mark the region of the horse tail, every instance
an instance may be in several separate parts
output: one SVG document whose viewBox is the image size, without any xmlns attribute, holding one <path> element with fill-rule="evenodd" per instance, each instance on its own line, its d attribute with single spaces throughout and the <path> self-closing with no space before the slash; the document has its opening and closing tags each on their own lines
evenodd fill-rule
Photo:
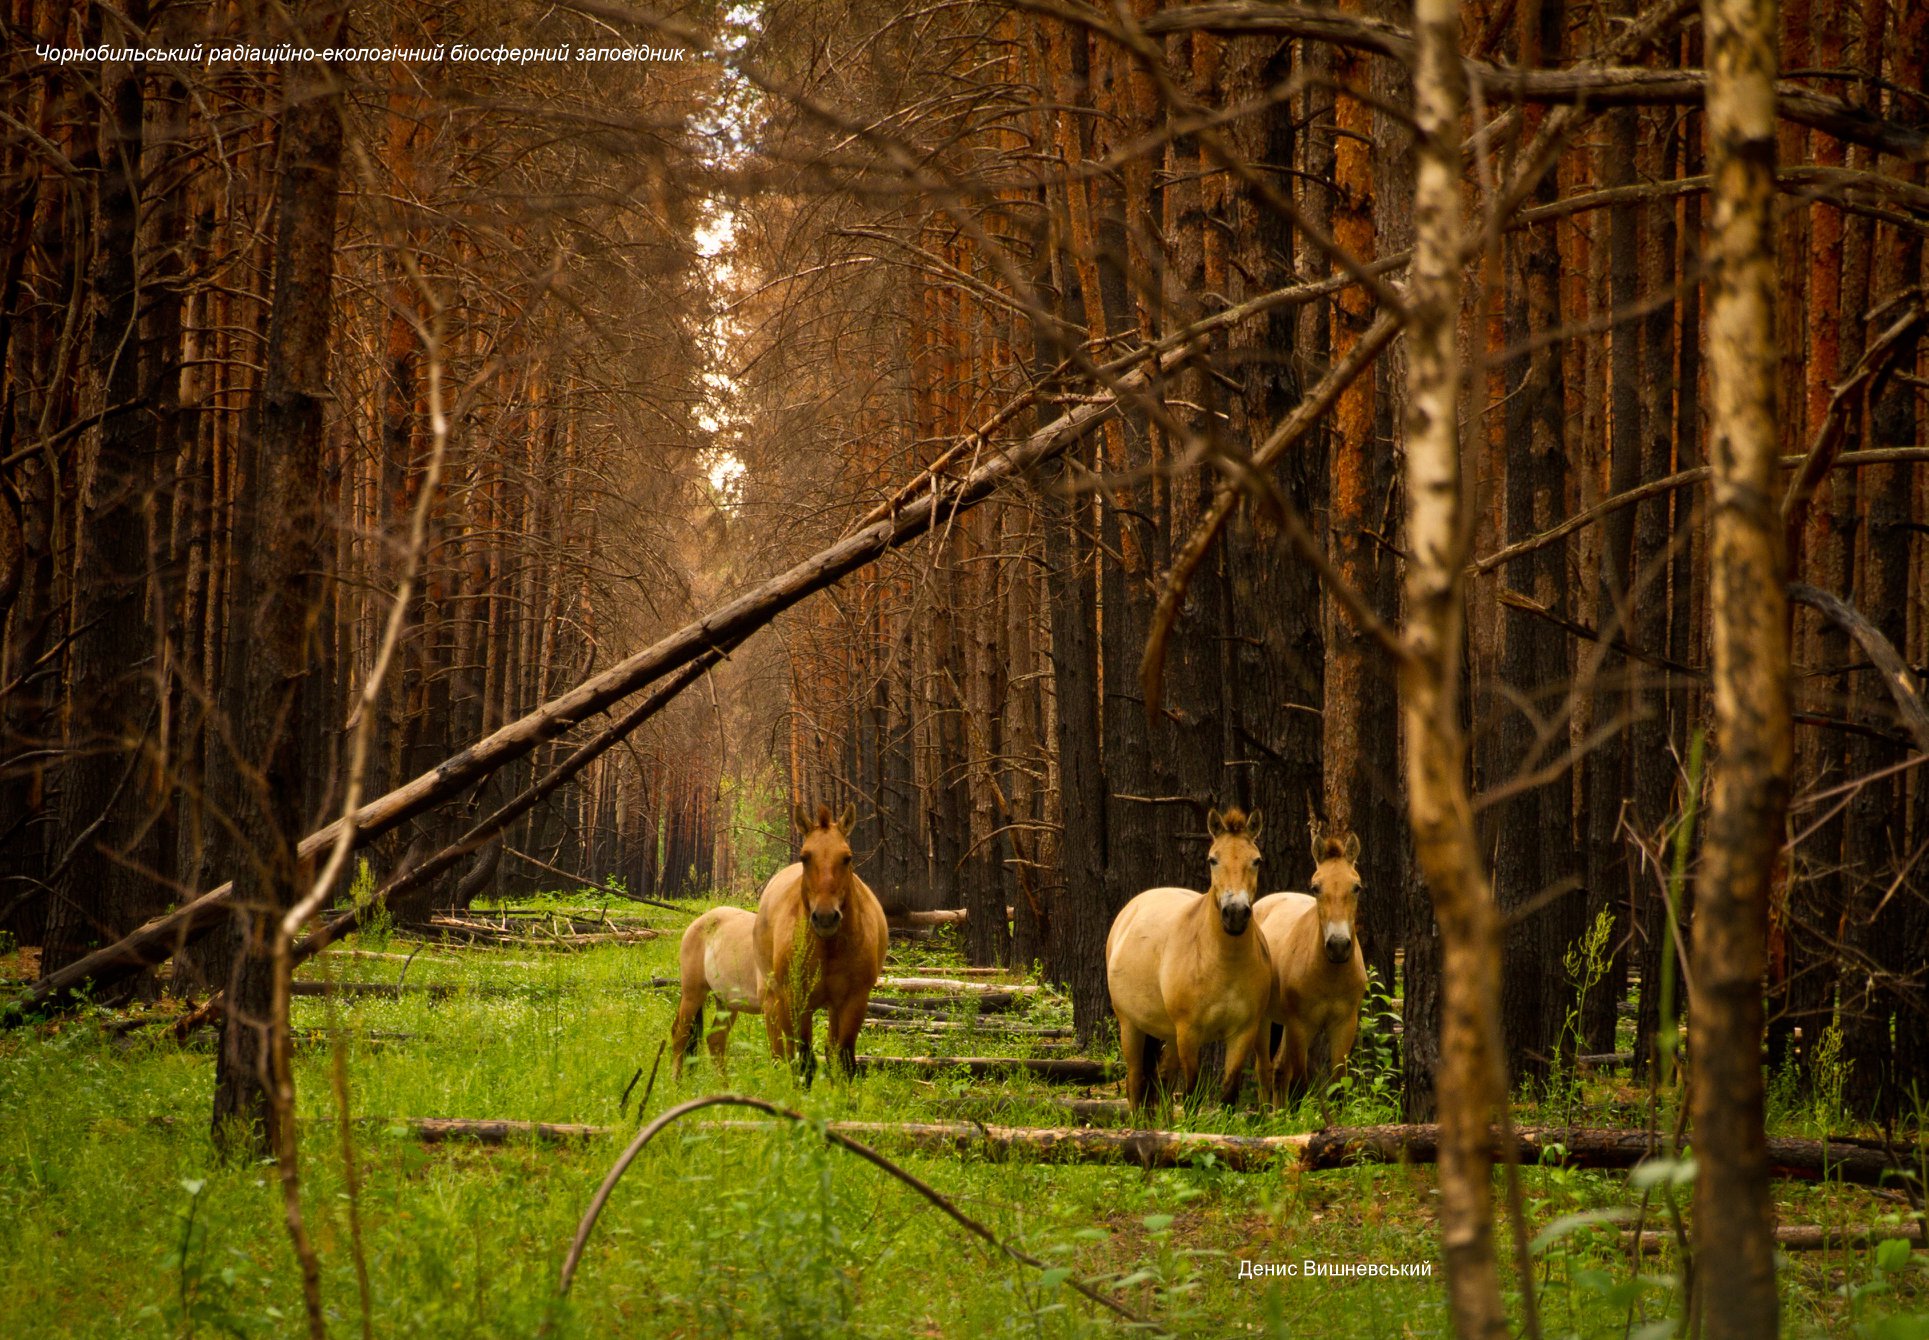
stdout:
<svg viewBox="0 0 1929 1340">
<path fill-rule="evenodd" d="M 699 1001 L 683 1050 L 684 1056 L 692 1056 L 696 1054 L 704 1034 L 704 1020 L 703 1003 Z"/>
<path fill-rule="evenodd" d="M 1164 1044 L 1161 1039 L 1150 1033 L 1143 1035 L 1141 1062 L 1146 1074 L 1156 1074 Z"/>
</svg>

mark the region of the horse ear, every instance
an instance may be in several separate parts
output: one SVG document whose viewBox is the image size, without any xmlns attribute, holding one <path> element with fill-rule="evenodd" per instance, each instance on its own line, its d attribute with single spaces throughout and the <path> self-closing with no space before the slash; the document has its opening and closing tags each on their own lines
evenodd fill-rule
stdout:
<svg viewBox="0 0 1929 1340">
<path fill-rule="evenodd" d="M 801 803 L 797 803 L 794 808 L 792 815 L 792 820 L 795 828 L 801 834 L 808 833 L 814 826 L 807 807 Z"/>
<path fill-rule="evenodd" d="M 1325 840 L 1319 823 L 1316 818 L 1309 822 L 1311 854 L 1316 865 L 1326 858 L 1325 847 Z"/>
<path fill-rule="evenodd" d="M 1256 841 L 1261 831 L 1262 811 L 1255 809 L 1248 813 L 1246 827 L 1248 837 Z"/>
<path fill-rule="evenodd" d="M 837 819 L 836 825 L 847 837 L 855 825 L 857 811 L 854 803 L 848 803 Z"/>
<path fill-rule="evenodd" d="M 1207 821 L 1207 827 L 1209 836 L 1216 840 L 1224 835 L 1225 829 L 1221 813 L 1215 808 L 1208 810 Z"/>
<path fill-rule="evenodd" d="M 1357 833 L 1350 832 L 1346 835 L 1345 844 L 1345 858 L 1350 863 L 1356 862 L 1361 848 L 1360 840 Z"/>
</svg>

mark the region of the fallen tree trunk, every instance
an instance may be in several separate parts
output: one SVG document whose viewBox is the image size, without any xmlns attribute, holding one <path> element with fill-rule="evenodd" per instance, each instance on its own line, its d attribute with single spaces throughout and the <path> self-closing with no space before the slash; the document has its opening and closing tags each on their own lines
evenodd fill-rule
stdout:
<svg viewBox="0 0 1929 1340">
<path fill-rule="evenodd" d="M 1007 451 L 988 450 L 989 459 L 962 479 L 938 481 L 886 518 L 866 526 L 502 728 L 398 788 L 365 804 L 354 818 L 353 846 L 360 846 L 473 787 L 489 775 L 663 677 L 736 644 L 792 606 L 984 500 L 1005 482 L 1059 455 L 1117 412 L 1121 399 L 1191 358 L 1203 343 L 1197 337 L 1165 351 L 1118 379 L 1109 395 L 1071 409 Z M 232 884 L 224 884 L 40 980 L 5 1011 L 8 1022 L 19 1022 L 27 1013 L 64 1003 L 84 982 L 102 988 L 157 964 L 227 920 Z M 336 842 L 339 820 L 305 837 L 297 849 L 301 859 L 315 856 Z"/>
<path fill-rule="evenodd" d="M 1254 1136 L 1168 1130 L 1010 1127 L 971 1122 L 921 1123 L 829 1121 L 825 1129 L 872 1143 L 940 1153 L 979 1152 L 995 1158 L 1018 1154 L 1044 1161 L 1091 1163 L 1125 1162 L 1145 1167 L 1181 1167 L 1210 1156 L 1217 1165 L 1238 1172 L 1297 1169 L 1306 1173 L 1371 1162 L 1432 1162 L 1437 1152 L 1437 1126 L 1343 1127 L 1305 1134 Z M 1580 1167 L 1629 1168 L 1649 1157 L 1653 1141 L 1648 1132 L 1628 1130 L 1535 1128 L 1518 1131 L 1523 1158 Z M 563 1141 L 596 1138 L 616 1133 L 615 1127 L 514 1121 L 425 1118 L 366 1118 L 368 1125 L 403 1126 L 427 1142 L 470 1140 L 495 1145 L 522 1138 Z M 1770 1139 L 1770 1164 L 1778 1176 L 1812 1181 L 1823 1176 L 1866 1186 L 1875 1183 L 1875 1163 L 1860 1156 L 1883 1157 L 1864 1142 L 1830 1139 L 1824 1160 L 1820 1141 Z M 1777 1241 L 1792 1250 L 1852 1247 L 1892 1238 L 1923 1242 L 1920 1223 L 1888 1228 L 1841 1230 L 1798 1225 L 1778 1231 Z M 1089 1108 L 1108 1115 L 1123 1104 L 1100 1100 L 1056 1099 L 1054 1105 L 1076 1112 Z M 705 1127 L 716 1130 L 777 1130 L 774 1122 L 721 1120 Z M 1670 1245 L 1672 1233 L 1644 1233 L 1643 1246 Z M 1008 1066 L 1010 1058 L 960 1058 L 995 1061 Z"/>
<path fill-rule="evenodd" d="M 1774 1232 L 1775 1244 L 1784 1251 L 1862 1250 L 1887 1240 L 1902 1240 L 1921 1247 L 1925 1241 L 1922 1223 L 1916 1223 L 1868 1228 L 1840 1228 L 1815 1225 L 1791 1225 L 1778 1227 Z M 1631 1251 L 1638 1245 L 1645 1252 L 1675 1248 L 1677 1244 L 1674 1232 L 1662 1230 L 1644 1230 L 1638 1234 L 1628 1229 L 1622 1233 L 1623 1246 Z"/>
<path fill-rule="evenodd" d="M 986 995 L 1036 995 L 1040 989 L 1035 985 L 1023 984 L 996 984 L 953 979 L 948 977 L 907 976 L 903 977 L 879 977 L 876 989 L 884 991 L 913 992 L 948 992 L 967 995 L 973 994 Z"/>
<path fill-rule="evenodd" d="M 897 1017 L 871 1017 L 866 1027 L 929 1033 L 966 1032 L 995 1036 L 1023 1036 L 1044 1039 L 1071 1039 L 1077 1035 L 1072 1027 L 1011 1024 L 998 1020 L 981 1022 Z"/>
<path fill-rule="evenodd" d="M 1823 1141 L 1773 1137 L 1766 1142 L 1771 1175 L 1789 1180 L 1833 1181 L 1872 1186 L 1915 1178 L 1914 1166 L 1900 1167 L 1879 1143 L 1846 1138 Z M 1610 1169 L 1631 1168 L 1657 1153 L 1660 1146 L 1654 1134 L 1640 1130 L 1543 1127 L 1516 1129 L 1513 1156 L 1522 1164 Z M 1438 1154 L 1438 1126 L 1428 1124 L 1329 1129 L 1312 1135 L 1301 1164 L 1307 1169 L 1334 1168 L 1356 1163 L 1435 1162 Z M 1496 1160 L 1506 1153 L 1497 1136 L 1490 1147 Z"/>
<path fill-rule="evenodd" d="M 518 984 L 387 983 L 302 980 L 291 983 L 290 995 L 300 997 L 356 997 L 395 998 L 422 994 L 439 1000 L 460 993 L 495 996 L 556 993 L 558 986 L 548 983 Z"/>
<path fill-rule="evenodd" d="M 369 1121 L 375 1125 L 404 1125 L 425 1143 L 469 1141 L 490 1145 L 503 1145 L 514 1140 L 529 1139 L 556 1142 L 569 1142 L 596 1139 L 615 1133 L 615 1128 L 603 1126 L 504 1120 L 483 1120 L 424 1118 L 410 1118 L 398 1122 L 376 1118 Z"/>
<path fill-rule="evenodd" d="M 1029 1073 L 1039 1078 L 1078 1083 L 1100 1083 L 1118 1079 L 1123 1073 L 1123 1067 L 1115 1062 L 1073 1058 L 963 1056 L 959 1057 L 899 1056 L 866 1056 L 859 1059 L 860 1068 L 934 1071 L 939 1072 L 963 1069 L 975 1076 L 995 1075 L 1016 1072 Z"/>
<path fill-rule="evenodd" d="M 887 1012 L 942 1013 L 952 1011 L 990 1013 L 1002 1013 L 1010 1010 L 1018 998 L 1006 991 L 978 995 L 938 996 L 910 996 L 872 1000 L 871 1004 L 882 1004 L 890 1007 Z"/>
<path fill-rule="evenodd" d="M 1151 1169 L 1185 1166 L 1210 1156 L 1219 1165 L 1240 1172 L 1260 1171 L 1297 1156 L 1308 1136 L 1249 1136 L 1154 1130 L 1109 1130 L 1086 1127 L 1050 1128 L 1013 1128 L 976 1123 L 904 1123 L 833 1121 L 825 1123 L 826 1130 L 876 1145 L 936 1153 L 978 1152 L 996 1158 L 1016 1153 L 1039 1160 L 1085 1163 L 1124 1162 Z M 778 1130 L 777 1124 L 763 1121 L 721 1121 L 704 1124 L 707 1130 Z"/>
<path fill-rule="evenodd" d="M 887 924 L 893 928 L 920 928 L 963 924 L 967 918 L 966 909 L 937 909 L 924 911 L 909 911 L 887 915 Z"/>
</svg>

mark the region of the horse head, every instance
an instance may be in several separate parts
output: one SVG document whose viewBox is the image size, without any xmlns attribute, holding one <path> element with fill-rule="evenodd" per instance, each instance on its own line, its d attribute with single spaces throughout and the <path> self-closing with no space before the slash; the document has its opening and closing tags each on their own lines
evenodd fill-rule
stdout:
<svg viewBox="0 0 1929 1340">
<path fill-rule="evenodd" d="M 1325 832 L 1316 820 L 1312 824 L 1312 853 L 1317 867 L 1308 887 L 1316 900 L 1322 942 L 1326 959 L 1335 965 L 1347 962 L 1353 953 L 1358 896 L 1361 880 L 1356 864 L 1360 848 L 1359 836 L 1349 831 Z"/>
<path fill-rule="evenodd" d="M 1207 896 L 1215 900 L 1223 929 L 1230 935 L 1241 936 L 1248 927 L 1258 890 L 1261 855 L 1255 841 L 1260 829 L 1260 812 L 1256 810 L 1249 815 L 1234 807 L 1222 813 L 1216 809 L 1209 811 L 1207 825 L 1212 840 L 1208 860 L 1211 877 L 1211 887 Z"/>
<path fill-rule="evenodd" d="M 846 903 L 853 889 L 852 850 L 847 836 L 855 820 L 855 805 L 847 805 L 842 814 L 834 818 L 829 807 L 819 803 L 814 818 L 800 805 L 793 816 L 802 839 L 800 859 L 804 869 L 799 888 L 811 931 L 825 940 L 836 935 L 843 922 Z"/>
</svg>

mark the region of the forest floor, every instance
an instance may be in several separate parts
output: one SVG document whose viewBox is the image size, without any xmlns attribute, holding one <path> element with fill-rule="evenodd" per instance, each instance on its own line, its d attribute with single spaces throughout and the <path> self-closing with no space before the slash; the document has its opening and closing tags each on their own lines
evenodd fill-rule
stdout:
<svg viewBox="0 0 1929 1340">
<path fill-rule="evenodd" d="M 1133 1330 L 1064 1284 L 1075 1273 L 1177 1335 L 1420 1336 L 1447 1333 L 1430 1166 L 1366 1166 L 1326 1172 L 1141 1169 L 884 1151 L 1005 1239 L 1048 1264 L 1042 1272 L 990 1250 L 901 1183 L 798 1126 L 767 1132 L 705 1123 L 755 1114 L 709 1111 L 667 1129 L 630 1169 L 595 1228 L 567 1305 L 556 1303 L 557 1276 L 579 1218 L 639 1117 L 636 1100 L 675 1010 L 676 937 L 688 916 L 619 902 L 626 924 L 669 930 L 663 938 L 577 950 L 433 945 L 379 932 L 302 970 L 301 978 L 450 985 L 453 994 L 295 1000 L 304 1205 L 320 1252 L 330 1333 L 364 1331 L 331 1069 L 337 1047 L 345 1060 L 373 1336 L 574 1336 L 1085 1336 Z M 126 1012 L 92 1010 L 0 1037 L 0 1336 L 282 1336 L 304 1331 L 302 1295 L 272 1166 L 219 1161 L 207 1132 L 214 1060 L 210 1033 L 180 1043 L 166 1023 L 129 1031 Z M 1638 1272 L 1620 1232 L 1648 1182 L 1649 1225 L 1661 1228 L 1667 1179 L 1554 1168 L 1520 1172 L 1544 1335 L 1667 1336 L 1681 1310 L 1672 1250 L 1649 1250 Z M 880 1072 L 803 1089 L 770 1058 L 758 1018 L 736 1028 L 726 1086 L 700 1054 L 678 1084 L 665 1055 L 642 1116 L 721 1088 L 765 1097 L 824 1120 L 958 1120 L 961 1099 L 996 1096 L 976 1114 L 1008 1126 L 1065 1126 L 1053 1098 L 1080 1091 L 1030 1080 Z M 1781 1258 L 1787 1334 L 1929 1336 L 1928 1254 L 1889 1248 L 1796 1252 Z M 1042 992 L 1017 1012 L 937 1035 L 867 1028 L 862 1054 L 1068 1055 L 1056 1038 L 998 1033 L 1000 1023 L 1069 1024 L 1069 1006 Z M 1900 1197 L 1859 1187 L 1776 1183 L 1781 1222 L 1870 1228 L 1907 1214 Z M 1366 1019 L 1353 1079 L 1332 1101 L 1334 1121 L 1363 1124 L 1396 1120 L 1387 1003 Z M 1648 1094 L 1604 1074 L 1516 1112 L 1518 1122 L 1641 1125 Z M 422 1143 L 403 1118 L 503 1118 L 610 1126 L 615 1133 L 574 1142 Z M 1323 1124 L 1311 1103 L 1273 1116 L 1205 1107 L 1167 1120 L 1172 1128 L 1249 1133 L 1301 1132 Z M 1432 1278 L 1242 1277 L 1241 1263 L 1435 1264 Z M 941 973 L 961 960 L 943 940 L 893 944 L 887 974 Z M 1839 1116 L 1776 1091 L 1774 1134 L 1844 1132 Z M 1509 1269 L 1510 1306 L 1520 1315 L 1518 1277 Z M 0 975 L 21 975 L 17 956 L 0 960 Z M 544 900 L 551 911 L 603 903 Z"/>
</svg>

